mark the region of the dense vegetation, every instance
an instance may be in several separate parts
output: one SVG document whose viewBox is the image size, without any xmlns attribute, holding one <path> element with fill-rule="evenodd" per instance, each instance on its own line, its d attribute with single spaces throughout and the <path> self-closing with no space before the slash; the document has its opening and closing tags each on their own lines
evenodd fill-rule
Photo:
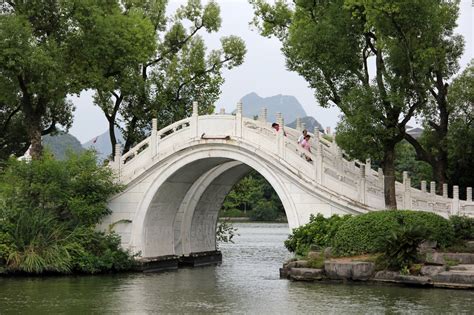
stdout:
<svg viewBox="0 0 474 315">
<path fill-rule="evenodd" d="M 221 217 L 248 217 L 252 220 L 257 221 L 265 221 L 286 220 L 284 209 L 278 196 L 269 183 L 256 171 L 252 171 L 235 185 L 226 197 L 223 204 L 220 214 Z"/>
<path fill-rule="evenodd" d="M 444 247 L 451 245 L 454 240 L 454 231 L 451 223 L 442 217 L 433 213 L 417 211 L 400 210 L 398 211 L 378 211 L 352 217 L 342 224 L 336 233 L 332 243 L 334 249 L 334 253 L 340 255 L 355 255 L 369 253 L 376 253 L 381 251 L 385 245 L 386 239 L 390 236 L 392 232 L 404 225 L 412 225 L 425 228 L 427 232 L 426 239 L 437 241 L 439 246 Z"/>
<path fill-rule="evenodd" d="M 404 226 L 413 226 L 422 228 L 426 232 L 423 239 L 436 241 L 439 247 L 446 247 L 452 245 L 458 239 L 465 239 L 472 235 L 472 221 L 463 217 L 454 217 L 450 220 L 445 219 L 438 215 L 427 212 L 404 210 L 396 211 L 378 211 L 356 216 L 341 216 L 334 215 L 326 219 L 322 215 L 312 216 L 309 223 L 293 230 L 285 244 L 288 250 L 299 255 L 305 255 L 311 246 L 316 246 L 320 248 L 332 247 L 332 253 L 341 256 L 346 256 L 370 253 L 378 253 L 384 250 L 387 240 L 391 237 L 393 232 L 399 231 Z"/>
<path fill-rule="evenodd" d="M 352 157 L 361 160 L 370 158 L 383 168 L 385 183 L 385 202 L 387 208 L 396 208 L 395 187 L 397 145 L 404 141 L 410 144 L 416 153 L 416 160 L 423 161 L 431 168 L 431 174 L 440 189 L 443 183 L 460 184 L 463 192 L 465 187 L 473 184 L 472 173 L 473 134 L 474 68 L 472 63 L 460 74 L 458 61 L 464 50 L 464 39 L 454 32 L 459 11 L 459 1 L 387 1 L 372 0 L 298 1 L 280 0 L 276 1 L 250 0 L 255 10 L 254 24 L 258 27 L 262 36 L 273 36 L 280 39 L 289 70 L 299 73 L 313 90 L 320 106 L 337 106 L 343 114 L 337 128 L 336 142 Z M 407 122 L 416 117 L 422 124 L 425 131 L 420 139 L 415 138 L 407 132 Z"/>
<path fill-rule="evenodd" d="M 133 260 L 129 253 L 119 248 L 120 240 L 116 234 L 100 232 L 95 229 L 98 223 L 110 212 L 107 206 L 107 199 L 122 189 L 115 183 L 110 169 L 97 166 L 95 155 L 89 151 L 79 155 L 72 155 L 63 161 L 56 160 L 47 154 L 28 163 L 10 159 L 6 167 L 0 176 L 0 273 L 70 273 L 74 272 L 91 273 L 129 269 L 133 264 Z"/>
</svg>

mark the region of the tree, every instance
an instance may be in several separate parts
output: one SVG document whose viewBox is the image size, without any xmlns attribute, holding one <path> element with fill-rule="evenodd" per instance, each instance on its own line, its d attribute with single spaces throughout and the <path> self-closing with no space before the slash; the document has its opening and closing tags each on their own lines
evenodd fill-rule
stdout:
<svg viewBox="0 0 474 315">
<path fill-rule="evenodd" d="M 406 125 L 412 117 L 426 107 L 432 70 L 437 65 L 455 61 L 456 54 L 449 55 L 449 47 L 460 40 L 452 36 L 458 11 L 457 2 L 448 2 L 427 0 L 414 2 L 394 1 L 387 3 L 375 0 L 295 1 L 293 6 L 282 0 L 277 0 L 273 6 L 262 0 L 250 0 L 254 5 L 256 17 L 254 21 L 263 36 L 276 36 L 282 41 L 288 68 L 301 74 L 315 90 L 315 96 L 321 106 L 337 105 L 345 115 L 337 129 L 336 141 L 355 158 L 363 159 L 367 157 L 380 158 L 385 178 L 385 203 L 387 208 L 396 208 L 395 185 L 395 147 L 405 136 Z"/>
<path fill-rule="evenodd" d="M 472 60 L 468 67 L 451 83 L 448 101 L 452 109 L 449 118 L 449 124 L 450 126 L 446 141 L 449 161 L 447 174 L 450 184 L 458 184 L 460 187 L 460 193 L 463 198 L 467 190 L 465 188 L 474 186 L 474 179 L 472 175 L 474 172 L 474 161 L 472 157 L 474 156 L 474 60 Z"/>
<path fill-rule="evenodd" d="M 128 151 L 133 145 L 142 140 L 150 129 L 152 118 L 158 118 L 159 128 L 186 117 L 192 112 L 192 101 L 199 101 L 201 114 L 214 112 L 213 105 L 220 93 L 220 86 L 224 81 L 220 72 L 225 68 L 230 69 L 241 64 L 245 54 L 245 45 L 240 38 L 233 36 L 221 38 L 222 47 L 207 54 L 203 39 L 198 35 L 200 31 L 214 32 L 219 29 L 221 22 L 218 5 L 212 0 L 203 7 L 200 0 L 190 0 L 179 8 L 170 19 L 165 16 L 167 1 L 122 1 L 122 14 L 125 18 L 140 11 L 140 19 L 151 23 L 152 29 L 142 33 L 144 43 L 138 46 L 138 52 L 131 52 L 130 57 L 120 53 L 121 46 L 113 42 L 104 44 L 111 52 L 109 62 L 115 62 L 113 58 L 129 58 L 132 63 L 121 66 L 117 65 L 111 75 L 103 75 L 109 67 L 99 56 L 93 56 L 92 60 L 97 60 L 98 79 L 94 87 L 96 91 L 95 103 L 102 108 L 109 122 L 109 131 L 114 155 L 116 140 L 113 126 L 122 128 L 125 140 L 124 151 Z M 133 58 L 136 54 L 146 52 L 146 58 Z M 84 38 L 94 44 L 102 41 L 92 40 L 88 35 Z M 106 33 L 100 33 L 99 38 L 109 37 Z M 127 35 L 130 29 L 124 26 L 123 31 Z M 154 40 L 148 40 L 151 35 Z M 112 49 L 117 46 L 117 52 Z"/>
<path fill-rule="evenodd" d="M 72 88 L 68 67 L 70 62 L 67 40 L 70 33 L 74 31 L 69 19 L 72 8 L 69 1 L 58 2 L 54 1 L 12 1 L 4 1 L 0 8 L 0 82 L 3 86 L 0 90 L 1 94 L 0 99 L 3 127 L 6 132 L 1 139 L 5 145 L 27 147 L 31 142 L 31 154 L 33 158 L 38 158 L 42 153 L 41 136 L 56 131 L 56 125 L 60 124 L 68 128 L 71 123 L 72 104 L 66 101 L 66 95 L 77 90 Z M 11 138 L 26 132 L 28 140 L 20 136 L 20 143 Z"/>
</svg>

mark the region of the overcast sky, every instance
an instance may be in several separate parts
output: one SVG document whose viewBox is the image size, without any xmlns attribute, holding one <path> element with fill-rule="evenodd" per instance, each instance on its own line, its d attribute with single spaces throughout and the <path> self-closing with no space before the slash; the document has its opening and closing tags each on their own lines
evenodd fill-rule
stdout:
<svg viewBox="0 0 474 315">
<path fill-rule="evenodd" d="M 253 11 L 247 0 L 217 0 L 221 8 L 222 26 L 219 32 L 203 36 L 209 49 L 219 48 L 219 37 L 230 35 L 236 35 L 242 38 L 246 43 L 247 51 L 244 64 L 237 68 L 224 72 L 225 82 L 222 87 L 222 94 L 216 105 L 216 111 L 224 107 L 228 112 L 235 109 L 235 105 L 239 99 L 250 92 L 254 92 L 263 97 L 273 96 L 278 94 L 291 95 L 296 97 L 309 115 L 314 117 L 324 126 L 335 127 L 338 120 L 339 112 L 336 108 L 324 109 L 317 105 L 312 91 L 307 85 L 306 81 L 295 73 L 286 70 L 284 58 L 280 51 L 281 45 L 278 40 L 263 38 L 248 25 L 253 16 Z M 92 104 L 91 92 L 83 92 L 80 98 L 71 98 L 76 106 L 73 126 L 69 132 L 75 136 L 83 143 L 107 130 L 107 123 L 101 111 Z M 466 42 L 464 55 L 461 60 L 462 69 L 474 56 L 474 7 L 471 0 L 461 0 L 460 7 L 460 17 L 458 21 L 458 32 L 464 36 Z M 185 0 L 170 0 L 168 11 L 173 12 Z"/>
</svg>

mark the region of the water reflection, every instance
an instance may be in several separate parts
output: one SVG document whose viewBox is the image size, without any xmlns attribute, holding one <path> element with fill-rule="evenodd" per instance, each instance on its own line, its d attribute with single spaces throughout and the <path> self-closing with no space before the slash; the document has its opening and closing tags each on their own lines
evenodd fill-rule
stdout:
<svg viewBox="0 0 474 315">
<path fill-rule="evenodd" d="M 279 279 L 278 269 L 284 259 L 289 256 L 282 244 L 289 231 L 286 224 L 260 224 L 246 223 L 237 225 L 240 236 L 236 237 L 236 244 L 221 245 L 224 261 L 221 266 L 205 267 L 153 274 L 135 274 L 77 277 L 0 279 L 0 314 L 29 313 L 130 313 L 138 314 L 159 313 L 220 313 L 255 314 L 372 314 L 405 313 L 439 314 L 452 313 L 474 313 L 474 292 L 436 289 L 422 289 L 382 285 L 292 282 Z"/>
</svg>

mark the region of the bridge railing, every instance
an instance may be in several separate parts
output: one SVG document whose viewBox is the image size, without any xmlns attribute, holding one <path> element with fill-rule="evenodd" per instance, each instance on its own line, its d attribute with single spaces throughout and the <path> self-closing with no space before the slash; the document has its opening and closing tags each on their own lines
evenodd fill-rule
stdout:
<svg viewBox="0 0 474 315">
<path fill-rule="evenodd" d="M 151 135 L 122 156 L 120 154 L 120 147 L 116 149 L 117 154 L 112 165 L 123 181 L 127 181 L 144 172 L 151 164 L 193 141 L 226 141 L 234 139 L 248 143 L 263 151 L 268 153 L 299 175 L 362 204 L 379 209 L 384 207 L 384 177 L 381 169 L 373 170 L 370 161 L 349 160 L 347 155 L 335 143 L 324 138 L 322 133 L 317 129 L 311 134 L 312 138 L 311 154 L 296 144 L 301 130 L 283 127 L 278 133 L 266 120 L 266 110 L 255 120 L 242 117 L 242 103 L 238 104 L 236 114 L 227 116 L 222 112 L 218 115 L 198 116 L 197 103 L 193 103 L 193 115 L 157 131 L 157 120 L 153 119 Z M 434 184 L 430 184 L 430 192 L 427 191 L 425 181 L 420 189 L 411 187 L 410 177 L 405 172 L 402 183 L 396 182 L 397 201 L 400 208 L 411 208 L 436 212 L 444 215 L 455 214 L 465 214 L 474 215 L 474 204 L 472 200 L 472 189 L 468 187 L 467 200 L 459 200 L 458 187 L 454 186 L 453 198 L 448 198 L 446 186 L 442 197 L 436 194 Z M 277 114 L 277 123 L 284 126 L 283 118 Z M 303 155 L 309 155 L 312 161 L 308 163 Z"/>
</svg>

